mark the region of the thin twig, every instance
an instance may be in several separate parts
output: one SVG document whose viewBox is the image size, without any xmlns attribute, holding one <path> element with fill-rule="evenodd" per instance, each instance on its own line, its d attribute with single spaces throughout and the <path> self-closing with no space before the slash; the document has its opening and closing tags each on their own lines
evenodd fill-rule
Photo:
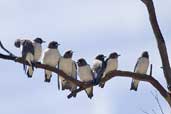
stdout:
<svg viewBox="0 0 171 114">
<path fill-rule="evenodd" d="M 152 76 L 153 68 L 152 63 L 150 66 L 150 74 L 148 75 Z"/>
<path fill-rule="evenodd" d="M 153 108 L 152 111 L 154 114 L 157 114 Z"/>
<path fill-rule="evenodd" d="M 159 107 L 162 114 L 164 114 L 163 108 L 162 107 L 159 101 L 158 95 L 156 90 L 156 94 L 155 94 L 151 92 L 151 93 L 155 99 Z"/>
<path fill-rule="evenodd" d="M 0 47 L 11 56 L 16 57 L 16 56 L 4 47 L 1 41 L 0 42 Z"/>
<path fill-rule="evenodd" d="M 146 111 L 142 109 L 139 109 L 145 114 L 151 114 Z"/>
</svg>

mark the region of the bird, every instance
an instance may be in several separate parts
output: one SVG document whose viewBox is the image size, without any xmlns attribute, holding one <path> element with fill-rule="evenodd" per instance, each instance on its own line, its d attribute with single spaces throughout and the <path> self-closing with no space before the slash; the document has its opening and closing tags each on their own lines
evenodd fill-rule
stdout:
<svg viewBox="0 0 171 114">
<path fill-rule="evenodd" d="M 33 44 L 31 40 L 23 39 L 25 40 L 17 39 L 14 44 L 17 48 L 21 48 L 22 54 L 22 58 L 26 61 L 27 61 L 30 66 L 32 71 L 34 70 L 33 61 L 34 63 L 34 48 Z M 30 78 L 30 75 L 28 74 L 29 70 L 29 68 L 28 70 L 25 62 L 23 64 L 23 68 L 28 77 Z"/>
<path fill-rule="evenodd" d="M 44 51 L 43 56 L 43 64 L 50 65 L 48 66 L 56 67 L 58 64 L 59 60 L 61 56 L 60 51 L 59 53 L 58 47 L 60 44 L 59 43 L 55 41 L 51 41 L 48 45 L 48 48 Z M 45 70 L 45 80 L 43 81 L 50 83 L 52 75 L 52 72 L 47 70 Z"/>
<path fill-rule="evenodd" d="M 87 64 L 86 60 L 84 58 L 80 58 L 77 62 L 78 66 L 78 74 L 79 76 L 81 81 L 84 82 L 89 82 L 94 80 L 94 75 L 91 69 L 89 64 Z M 91 99 L 92 99 L 93 95 L 93 87 L 88 87 L 90 88 L 85 89 L 85 93 L 86 92 L 88 97 Z"/>
<path fill-rule="evenodd" d="M 149 55 L 147 51 L 144 51 L 141 56 L 141 57 L 138 58 L 136 65 L 135 64 L 134 71 L 135 73 L 146 74 L 147 70 L 148 70 L 149 62 Z M 138 88 L 139 80 L 133 79 L 132 80 L 130 91 L 131 90 L 137 91 Z"/>
<path fill-rule="evenodd" d="M 63 56 L 63 57 L 60 58 L 59 63 L 59 69 L 66 73 L 67 75 L 75 79 L 76 81 L 77 79 L 77 67 L 76 62 L 72 60 L 73 52 L 72 50 L 69 50 L 65 52 Z M 77 89 L 77 85 L 66 80 L 61 76 L 59 74 L 58 83 L 59 86 L 59 80 L 60 78 L 62 89 L 63 90 L 68 89 L 72 92 Z M 73 96 L 76 97 L 76 94 Z M 60 87 L 57 88 L 60 89 Z"/>
<path fill-rule="evenodd" d="M 34 51 L 34 63 L 36 62 L 40 62 L 39 61 L 41 57 L 42 51 L 42 43 L 45 43 L 45 41 L 44 41 L 40 38 L 36 38 L 31 42 L 33 43 Z M 29 76 L 31 78 L 33 74 L 33 70 L 31 66 L 30 65 L 27 71 L 28 78 Z"/>
<path fill-rule="evenodd" d="M 106 65 L 102 78 L 104 78 L 106 74 L 110 72 L 110 71 L 117 70 L 118 66 L 118 57 L 121 55 L 117 54 L 119 53 L 114 52 L 110 53 L 108 58 L 106 60 Z M 103 82 L 104 83 L 99 83 L 99 85 L 102 89 L 104 87 L 105 83 Z"/>
<path fill-rule="evenodd" d="M 101 78 L 101 77 L 103 74 L 106 64 L 105 59 L 107 57 L 102 54 L 98 54 L 93 61 L 92 68 L 94 75 L 96 79 L 95 81 L 95 85 L 97 85 L 99 82 Z"/>
<path fill-rule="evenodd" d="M 42 43 L 44 43 L 46 42 L 41 39 L 43 38 L 35 38 L 33 41 L 34 51 L 35 49 L 34 56 L 34 61 L 37 62 L 40 60 L 42 53 Z"/>
</svg>

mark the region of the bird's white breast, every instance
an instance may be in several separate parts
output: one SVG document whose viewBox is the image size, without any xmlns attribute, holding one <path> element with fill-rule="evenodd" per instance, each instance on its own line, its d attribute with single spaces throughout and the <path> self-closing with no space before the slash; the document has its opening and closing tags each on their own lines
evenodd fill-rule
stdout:
<svg viewBox="0 0 171 114">
<path fill-rule="evenodd" d="M 149 59 L 142 57 L 138 60 L 138 61 L 135 71 L 137 73 L 142 73 L 143 74 L 147 72 L 149 64 Z"/>
<path fill-rule="evenodd" d="M 39 61 L 39 60 L 41 57 L 42 51 L 42 47 L 40 43 L 33 43 L 34 49 L 34 61 L 37 61 L 35 62 Z"/>
<path fill-rule="evenodd" d="M 92 70 L 94 71 L 96 68 L 101 67 L 102 67 L 102 61 L 95 59 L 93 62 Z"/>
<path fill-rule="evenodd" d="M 106 65 L 105 73 L 107 73 L 113 70 L 116 70 L 118 67 L 118 59 L 109 59 L 107 62 L 107 67 Z"/>
<path fill-rule="evenodd" d="M 58 49 L 46 49 L 43 56 L 43 63 L 46 64 L 53 66 L 56 66 L 58 63 L 60 57 L 61 57 L 59 52 Z"/>
<path fill-rule="evenodd" d="M 60 61 L 59 65 L 59 69 L 63 70 L 66 74 L 71 76 L 72 74 L 72 62 L 71 58 L 61 58 Z"/>
<path fill-rule="evenodd" d="M 90 66 L 88 65 L 80 67 L 78 69 L 78 74 L 81 80 L 86 82 L 87 81 L 93 80 L 93 77 Z"/>
</svg>

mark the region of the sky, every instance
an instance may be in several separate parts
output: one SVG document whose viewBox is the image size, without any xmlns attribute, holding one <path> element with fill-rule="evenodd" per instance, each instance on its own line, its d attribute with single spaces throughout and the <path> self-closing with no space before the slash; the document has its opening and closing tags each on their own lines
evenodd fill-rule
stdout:
<svg viewBox="0 0 171 114">
<path fill-rule="evenodd" d="M 20 57 L 20 50 L 14 47 L 14 41 L 18 38 L 26 38 L 31 40 L 37 37 L 43 38 L 47 43 L 42 46 L 45 50 L 49 42 L 53 40 L 57 41 L 61 44 L 59 48 L 62 55 L 66 50 L 71 49 L 74 51 L 74 60 L 84 57 L 90 65 L 97 54 L 102 53 L 108 56 L 108 54 L 115 51 L 122 55 L 119 58 L 119 70 L 125 70 L 132 71 L 137 60 L 143 51 L 148 50 L 150 57 L 150 63 L 153 64 L 153 75 L 166 87 L 165 79 L 162 74 L 160 57 L 158 52 L 155 38 L 148 19 L 148 13 L 143 3 L 139 0 L 75 0 L 0 0 L 0 39 L 7 48 Z M 1 74 L 0 85 L 0 113 L 9 114 L 45 114 L 49 113 L 54 114 L 123 114 L 144 114 L 142 110 L 152 113 L 153 108 L 157 114 L 161 114 L 159 108 L 154 98 L 150 93 L 157 91 L 149 84 L 142 81 L 139 85 L 138 92 L 129 91 L 131 82 L 131 78 L 115 78 L 109 81 L 103 89 L 96 87 L 94 89 L 94 96 L 92 100 L 88 99 L 84 91 L 78 94 L 76 99 L 73 98 L 68 100 L 67 97 L 70 91 L 57 91 L 57 85 L 56 76 L 54 73 L 50 84 L 44 83 L 44 71 L 37 68 L 32 79 L 28 79 L 24 73 L 21 65 L 11 61 L 0 60 L 0 70 Z M 171 0 L 160 1 L 154 0 L 154 3 L 159 23 L 168 48 L 169 59 L 171 59 L 171 48 L 170 44 L 171 40 L 171 16 L 170 14 Z M 159 99 L 166 114 L 171 113 L 168 105 L 163 98 L 159 94 Z M 1 49 L 0 52 L 4 53 Z"/>
</svg>

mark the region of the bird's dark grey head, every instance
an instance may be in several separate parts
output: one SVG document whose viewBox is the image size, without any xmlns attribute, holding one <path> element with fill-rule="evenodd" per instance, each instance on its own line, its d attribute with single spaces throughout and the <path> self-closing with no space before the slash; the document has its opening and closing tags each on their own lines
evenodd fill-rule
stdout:
<svg viewBox="0 0 171 114">
<path fill-rule="evenodd" d="M 104 60 L 106 56 L 102 55 L 104 54 L 100 54 L 98 55 L 97 55 L 95 59 L 102 61 L 104 61 Z"/>
<path fill-rule="evenodd" d="M 36 38 L 35 37 L 34 42 L 42 44 L 43 43 L 45 43 L 45 41 L 44 41 L 40 38 Z"/>
<path fill-rule="evenodd" d="M 19 39 L 17 39 L 14 44 L 16 46 L 14 47 L 20 48 L 21 44 L 21 40 Z"/>
<path fill-rule="evenodd" d="M 77 62 L 77 63 L 79 67 L 87 65 L 87 63 L 85 59 L 84 58 L 80 58 Z"/>
<path fill-rule="evenodd" d="M 149 58 L 149 55 L 147 51 L 145 51 L 142 53 L 142 57 Z"/>
<path fill-rule="evenodd" d="M 114 52 L 110 54 L 109 57 L 110 58 L 118 58 L 120 55 L 118 53 Z"/>
<path fill-rule="evenodd" d="M 53 49 L 57 49 L 60 44 L 57 44 L 59 43 L 55 41 L 51 41 L 48 46 L 48 48 Z"/>
<path fill-rule="evenodd" d="M 63 57 L 66 58 L 72 58 L 73 54 L 73 51 L 71 50 L 69 50 L 65 52 Z"/>
</svg>

